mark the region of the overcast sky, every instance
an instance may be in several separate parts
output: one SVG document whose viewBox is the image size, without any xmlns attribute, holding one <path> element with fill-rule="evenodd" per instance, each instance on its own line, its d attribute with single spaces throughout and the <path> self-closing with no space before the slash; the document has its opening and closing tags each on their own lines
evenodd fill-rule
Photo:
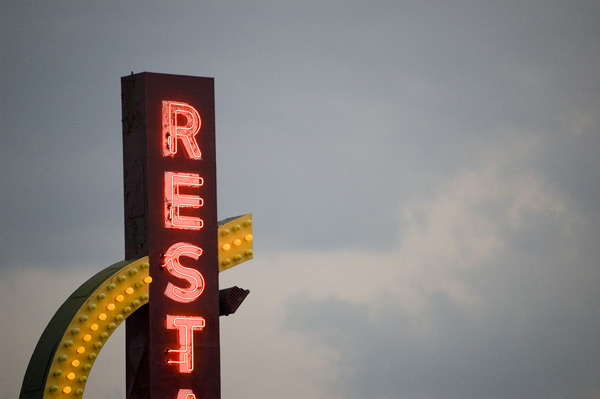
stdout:
<svg viewBox="0 0 600 399">
<path fill-rule="evenodd" d="M 222 398 L 413 399 L 600 398 L 600 1 L 396 1 L 58 1 L 4 1 L 0 7 L 0 271 L 1 398 L 17 398 L 29 356 L 51 316 L 76 287 L 103 268 L 124 258 L 120 77 L 143 71 L 215 77 L 219 218 L 253 212 L 255 259 L 221 274 L 221 285 L 246 287 L 252 292 L 235 315 L 221 319 Z M 86 388 L 86 399 L 124 398 L 124 331 L 118 331 L 101 353 Z"/>
</svg>

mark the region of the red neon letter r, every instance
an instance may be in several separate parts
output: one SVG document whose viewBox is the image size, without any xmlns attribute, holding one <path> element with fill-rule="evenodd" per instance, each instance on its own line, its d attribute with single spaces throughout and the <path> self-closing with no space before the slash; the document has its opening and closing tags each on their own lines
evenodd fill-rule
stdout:
<svg viewBox="0 0 600 399">
<path fill-rule="evenodd" d="M 170 101 L 162 101 L 163 146 L 163 156 L 174 156 L 178 151 L 178 141 L 181 140 L 186 151 L 186 155 L 191 159 L 201 159 L 202 155 L 195 137 L 198 133 L 201 127 L 201 119 L 197 110 L 189 104 L 180 102 Z M 181 124 L 183 118 L 185 122 Z"/>
</svg>

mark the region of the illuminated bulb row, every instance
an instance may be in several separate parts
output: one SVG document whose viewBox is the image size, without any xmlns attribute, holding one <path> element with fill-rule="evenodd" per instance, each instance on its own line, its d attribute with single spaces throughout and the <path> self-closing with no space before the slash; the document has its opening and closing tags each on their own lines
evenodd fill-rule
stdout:
<svg viewBox="0 0 600 399">
<path fill-rule="evenodd" d="M 108 279 L 89 297 L 87 302 L 80 308 L 64 335 L 59 348 L 56 352 L 53 367 L 47 381 L 47 389 L 51 392 L 59 392 L 65 394 L 83 395 L 84 387 L 93 364 L 105 342 L 119 325 L 124 320 L 138 308 L 148 302 L 149 298 L 148 284 L 152 282 L 149 272 L 147 257 L 126 266 Z"/>
<path fill-rule="evenodd" d="M 247 219 L 240 223 L 240 219 L 242 219 L 245 217 L 241 217 L 232 221 L 231 221 L 224 225 L 219 227 L 220 234 L 223 236 L 226 236 L 233 232 L 237 232 L 241 230 L 243 226 L 244 227 L 250 227 L 252 224 L 252 219 Z"/>
<path fill-rule="evenodd" d="M 246 215 L 230 221 L 220 226 L 218 239 L 219 243 L 219 270 L 221 271 L 247 260 L 251 259 L 253 255 L 252 242 L 253 238 L 252 233 L 252 222 L 251 215 Z"/>
<path fill-rule="evenodd" d="M 242 240 L 238 238 L 236 238 L 230 243 L 226 243 L 221 246 L 221 249 L 225 251 L 229 251 L 232 247 L 238 247 L 242 244 Z M 252 234 L 246 234 L 244 237 L 244 241 L 252 241 L 253 237 Z"/>
</svg>

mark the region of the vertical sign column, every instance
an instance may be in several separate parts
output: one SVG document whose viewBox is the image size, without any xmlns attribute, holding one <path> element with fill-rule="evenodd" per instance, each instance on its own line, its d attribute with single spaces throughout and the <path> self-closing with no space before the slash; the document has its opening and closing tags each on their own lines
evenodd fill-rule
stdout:
<svg viewBox="0 0 600 399">
<path fill-rule="evenodd" d="M 122 78 L 123 137 L 125 198 L 125 250 L 127 260 L 149 255 L 152 281 L 150 287 L 150 303 L 128 318 L 126 328 L 126 347 L 127 399 L 220 399 L 219 316 L 214 103 L 214 80 L 209 78 L 143 73 Z"/>
</svg>

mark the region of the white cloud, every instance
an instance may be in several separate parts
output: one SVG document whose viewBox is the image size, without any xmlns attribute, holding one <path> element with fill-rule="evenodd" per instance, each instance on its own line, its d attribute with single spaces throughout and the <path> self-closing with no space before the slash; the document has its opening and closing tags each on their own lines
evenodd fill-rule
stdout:
<svg viewBox="0 0 600 399">
<path fill-rule="evenodd" d="M 444 372 L 429 364 L 433 355 L 441 363 L 462 362 L 464 367 L 475 367 L 498 337 L 515 337 L 506 359 L 519 359 L 530 368 L 534 363 L 534 353 L 545 350 L 552 359 L 551 349 L 547 341 L 535 341 L 531 354 L 518 348 L 539 334 L 544 334 L 543 325 L 532 325 L 532 320 L 544 320 L 551 316 L 550 303 L 556 310 L 581 306 L 581 297 L 574 302 L 561 295 L 553 300 L 550 287 L 562 293 L 572 283 L 563 279 L 563 262 L 571 260 L 569 246 L 573 220 L 563 215 L 565 201 L 545 185 L 542 177 L 527 167 L 527 152 L 514 152 L 503 151 L 504 157 L 488 156 L 482 163 L 448 178 L 430 198 L 405 204 L 402 222 L 406 226 L 396 248 L 382 252 L 350 251 L 329 251 L 271 256 L 267 259 L 269 281 L 289 282 L 279 289 L 269 290 L 281 304 L 276 313 L 288 311 L 285 323 L 291 330 L 301 332 L 324 363 L 342 372 L 342 386 L 355 386 L 362 377 L 368 385 L 379 370 L 369 372 L 359 365 L 363 361 L 372 367 L 378 367 L 360 347 L 372 345 L 375 352 L 387 345 L 390 356 L 407 351 L 409 358 L 425 369 L 407 373 L 420 380 L 430 367 L 433 374 Z M 544 235 L 548 227 L 552 228 L 553 239 L 546 254 L 532 253 L 516 241 L 525 234 Z M 483 368 L 481 378 L 490 378 L 490 386 L 511 383 L 507 376 L 494 378 L 495 373 L 502 375 L 506 363 L 499 362 L 497 371 L 492 364 Z M 536 390 L 547 376 L 540 363 L 531 372 L 537 379 L 529 383 L 515 382 L 523 394 Z M 571 325 L 551 335 L 550 343 L 572 339 L 579 327 Z M 393 378 L 382 378 L 382 391 L 400 389 Z M 585 265 L 573 264 L 570 268 L 579 275 L 588 273 Z M 390 361 L 389 367 L 400 367 L 396 360 Z M 498 395 L 508 394 L 509 390 L 498 389 Z M 461 349 L 452 350 L 449 345 L 458 345 Z M 488 345 L 488 349 L 476 349 L 481 345 Z"/>
<path fill-rule="evenodd" d="M 352 250 L 297 252 L 270 256 L 270 278 L 279 281 L 292 280 L 290 287 L 294 292 L 312 296 L 331 296 L 357 303 L 367 303 L 374 300 L 383 292 L 393 292 L 407 308 L 419 307 L 418 299 L 421 295 L 441 291 L 463 306 L 475 308 L 479 300 L 461 277 L 465 273 L 485 269 L 507 249 L 509 235 L 521 227 L 527 215 L 534 214 L 544 217 L 560 217 L 564 206 L 563 201 L 544 186 L 543 178 L 532 171 L 515 165 L 524 164 L 519 154 L 500 159 L 494 156 L 486 157 L 479 165 L 460 171 L 456 176 L 446 179 L 430 198 L 419 198 L 403 204 L 400 221 L 403 233 L 394 249 L 379 251 Z M 318 226 L 333 231 L 332 226 Z M 340 230 L 337 234 L 343 237 L 344 232 Z"/>
</svg>

